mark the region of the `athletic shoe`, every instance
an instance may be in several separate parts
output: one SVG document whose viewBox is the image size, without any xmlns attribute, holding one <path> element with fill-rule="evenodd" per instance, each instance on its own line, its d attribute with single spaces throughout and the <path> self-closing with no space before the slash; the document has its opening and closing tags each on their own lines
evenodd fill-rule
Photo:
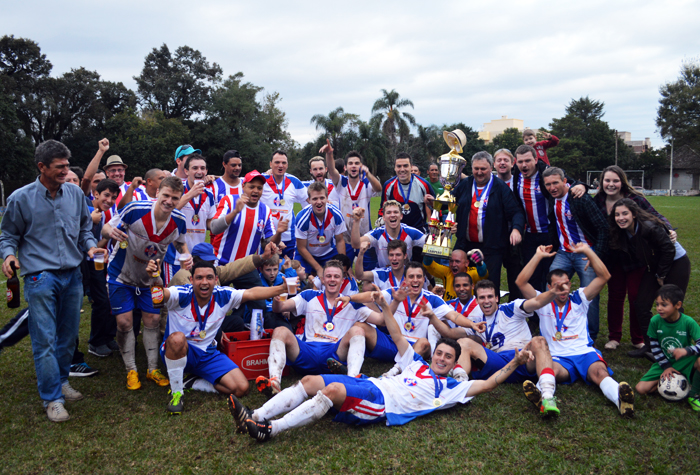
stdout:
<svg viewBox="0 0 700 475">
<path fill-rule="evenodd" d="M 540 410 L 541 407 L 542 396 L 540 391 L 532 381 L 527 380 L 523 382 L 523 390 L 527 399 Z"/>
<path fill-rule="evenodd" d="M 699 411 L 700 413 L 700 397 L 696 396 L 696 397 L 689 396 L 687 399 L 691 407 L 694 411 Z"/>
<path fill-rule="evenodd" d="M 279 381 L 277 377 L 269 378 L 262 376 L 258 376 L 256 379 L 256 386 L 258 391 L 270 398 L 279 393 L 281 389 Z"/>
<path fill-rule="evenodd" d="M 151 380 L 161 387 L 170 385 L 169 379 L 158 369 L 152 370 L 147 370 L 147 379 Z"/>
<path fill-rule="evenodd" d="M 107 357 L 112 355 L 112 350 L 106 345 L 100 345 L 96 347 L 92 345 L 88 345 L 88 353 L 98 357 Z"/>
<path fill-rule="evenodd" d="M 619 409 L 620 413 L 623 417 L 630 418 L 634 416 L 634 392 L 632 388 L 628 383 L 624 382 L 620 382 L 618 390 L 619 404 Z"/>
<path fill-rule="evenodd" d="M 620 342 L 615 340 L 610 340 L 605 344 L 604 349 L 611 350 L 616 350 L 620 344 Z"/>
<path fill-rule="evenodd" d="M 642 344 L 640 345 L 642 346 L 634 345 L 635 349 L 627 353 L 628 356 L 634 358 L 641 358 L 646 357 L 646 353 L 650 352 L 650 348 L 648 345 Z"/>
<path fill-rule="evenodd" d="M 107 343 L 107 347 L 114 352 L 120 352 L 119 346 L 117 342 L 113 340 L 112 340 Z"/>
<path fill-rule="evenodd" d="M 249 435 L 260 442 L 264 442 L 270 440 L 272 436 L 272 432 L 271 423 L 267 420 L 260 422 L 255 421 L 252 419 L 247 419 L 246 422 L 247 430 Z"/>
<path fill-rule="evenodd" d="M 192 389 L 193 384 L 199 379 L 200 379 L 198 376 L 194 375 L 190 375 L 183 379 L 183 389 L 188 390 Z"/>
<path fill-rule="evenodd" d="M 248 408 L 239 401 L 233 394 L 228 397 L 228 406 L 231 414 L 236 422 L 237 426 L 236 432 L 244 434 L 248 432 L 246 422 L 248 419 L 252 419 L 253 411 Z"/>
<path fill-rule="evenodd" d="M 131 370 L 128 372 L 127 379 L 127 389 L 132 390 L 136 390 L 142 387 L 139 379 L 138 372 L 135 370 Z"/>
<path fill-rule="evenodd" d="M 644 345 L 643 341 L 642 343 L 640 343 L 634 344 L 633 342 L 632 346 L 633 348 L 638 349 L 642 348 Z"/>
<path fill-rule="evenodd" d="M 50 421 L 55 422 L 61 422 L 69 420 L 70 418 L 69 414 L 66 410 L 63 404 L 59 401 L 52 401 L 47 405 L 46 410 L 47 416 Z"/>
<path fill-rule="evenodd" d="M 84 362 L 83 363 L 71 365 L 69 375 L 71 377 L 91 377 L 97 374 L 99 370 L 92 368 Z"/>
<path fill-rule="evenodd" d="M 167 407 L 167 409 L 170 415 L 181 415 L 184 408 L 184 404 L 182 400 L 183 393 L 178 391 L 179 392 L 172 393 L 172 397 Z"/>
<path fill-rule="evenodd" d="M 560 414 L 560 410 L 557 408 L 556 401 L 556 397 L 551 397 L 553 398 L 545 399 L 543 398 L 541 403 L 540 410 L 541 414 L 545 416 L 555 416 Z"/>
<path fill-rule="evenodd" d="M 83 395 L 78 391 L 71 387 L 70 383 L 65 381 L 62 386 L 61 390 L 65 400 L 69 402 L 78 401 L 83 399 Z"/>
<path fill-rule="evenodd" d="M 333 358 L 327 358 L 327 364 L 328 368 L 331 374 L 343 375 L 347 375 L 348 371 L 347 366 L 342 364 L 337 360 Z"/>
</svg>

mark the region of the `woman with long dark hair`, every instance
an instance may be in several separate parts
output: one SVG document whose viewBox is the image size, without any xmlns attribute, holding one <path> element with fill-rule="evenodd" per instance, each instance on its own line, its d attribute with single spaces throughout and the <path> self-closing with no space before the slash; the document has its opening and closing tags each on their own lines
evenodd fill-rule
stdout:
<svg viewBox="0 0 700 475">
<path fill-rule="evenodd" d="M 650 349 L 648 336 L 646 335 L 652 314 L 651 308 L 659 288 L 665 284 L 676 284 L 685 294 L 689 282 L 691 267 L 687 253 L 679 243 L 671 240 L 667 225 L 657 217 L 641 209 L 632 199 L 624 198 L 619 200 L 612 206 L 608 218 L 610 222 L 610 249 L 617 252 L 623 270 L 634 269 L 642 269 L 634 300 L 630 299 L 630 309 L 634 308 L 639 326 L 639 332 L 643 335 L 644 345 L 640 348 L 627 353 L 632 357 L 643 357 Z"/>
<path fill-rule="evenodd" d="M 637 291 L 644 269 L 640 262 L 639 268 L 631 268 L 629 263 L 624 270 L 619 260 L 617 253 L 609 253 L 605 261 L 611 276 L 608 285 L 608 301 L 607 308 L 609 341 L 605 344 L 605 349 L 612 350 L 617 349 L 621 340 L 625 298 L 629 298 L 630 305 L 629 312 L 630 334 L 633 346 L 638 350 L 644 346 L 644 334 L 641 333 L 633 303 L 637 296 Z M 622 198 L 628 198 L 635 202 L 639 208 L 659 218 L 670 230 L 671 226 L 664 216 L 658 213 L 642 194 L 631 186 L 624 171 L 616 165 L 611 165 L 602 171 L 599 178 L 599 192 L 594 196 L 594 200 L 605 217 L 609 216 L 613 205 Z M 670 231 L 672 240 L 675 241 L 675 231 Z"/>
</svg>

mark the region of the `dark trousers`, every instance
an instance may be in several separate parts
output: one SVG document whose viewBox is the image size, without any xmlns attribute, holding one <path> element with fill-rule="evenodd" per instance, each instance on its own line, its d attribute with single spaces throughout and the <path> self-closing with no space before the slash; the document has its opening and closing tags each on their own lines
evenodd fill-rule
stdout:
<svg viewBox="0 0 700 475">
<path fill-rule="evenodd" d="M 609 336 L 609 340 L 621 341 L 625 299 L 628 298 L 630 303 L 629 308 L 629 323 L 631 340 L 633 344 L 638 344 L 644 342 L 644 335 L 641 331 L 639 325 L 639 321 L 634 303 L 637 298 L 641 280 L 646 271 L 645 266 L 637 269 L 626 271 L 619 265 L 614 264 L 609 267 L 611 277 L 608 282 L 608 303 L 607 308 Z"/>
<path fill-rule="evenodd" d="M 489 279 L 495 284 L 496 290 L 496 297 L 500 299 L 500 292 L 501 270 L 503 263 L 503 258 L 507 251 L 506 249 L 497 249 L 485 248 L 483 243 L 464 241 L 464 247 L 461 249 L 465 252 L 468 252 L 473 249 L 478 249 L 482 251 L 489 275 Z"/>
<path fill-rule="evenodd" d="M 117 329 L 115 317 L 112 315 L 110 303 L 108 295 L 106 279 L 106 270 L 95 270 L 92 265 L 88 267 L 87 272 L 89 276 L 89 288 L 92 299 L 91 329 L 89 341 L 89 344 L 96 347 L 107 344 L 115 338 Z"/>
<path fill-rule="evenodd" d="M 504 254 L 503 263 L 503 267 L 505 268 L 507 275 L 508 289 L 509 293 L 508 300 L 510 302 L 523 297 L 518 287 L 515 282 L 523 267 L 521 260 L 520 249 L 520 245 L 516 246 L 509 245 L 507 252 Z"/>
<path fill-rule="evenodd" d="M 523 265 L 527 265 L 535 254 L 539 245 L 550 245 L 551 243 L 548 233 L 535 233 L 525 232 L 520 247 Z M 554 258 L 550 257 L 542 260 L 529 280 L 529 283 L 538 291 L 543 292 L 547 292 L 547 286 L 546 277 Z"/>
<path fill-rule="evenodd" d="M 284 318 L 281 314 L 268 311 L 264 312 L 264 329 L 273 329 L 282 326 L 287 328 L 293 333 L 295 332 L 295 328 L 288 320 Z"/>
<path fill-rule="evenodd" d="M 643 336 L 647 336 L 648 326 L 653 315 L 651 309 L 656 298 L 659 286 L 655 273 L 649 272 L 647 269 L 642 277 L 639 285 L 637 297 L 634 302 L 636 312 L 639 322 L 640 330 Z M 689 281 L 691 269 L 691 264 L 687 255 L 686 255 L 674 261 L 664 281 L 665 284 L 675 284 L 686 292 Z"/>
</svg>

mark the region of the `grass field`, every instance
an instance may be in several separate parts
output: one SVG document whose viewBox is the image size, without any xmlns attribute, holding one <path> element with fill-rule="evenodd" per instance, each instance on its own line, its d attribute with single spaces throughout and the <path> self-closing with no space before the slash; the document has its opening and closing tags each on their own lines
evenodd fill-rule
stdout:
<svg viewBox="0 0 700 475">
<path fill-rule="evenodd" d="M 700 462 L 699 446 L 700 414 L 693 412 L 686 402 L 672 404 L 655 397 L 636 396 L 636 418 L 624 421 L 598 389 L 579 384 L 557 387 L 561 416 L 555 420 L 542 420 L 523 395 L 520 385 L 501 386 L 492 393 L 476 397 L 472 403 L 414 421 L 406 426 L 389 428 L 380 424 L 359 429 L 332 422 L 330 416 L 302 429 L 288 432 L 266 444 L 258 444 L 247 436 L 236 435 L 223 396 L 191 392 L 185 395 L 185 411 L 181 417 L 167 417 L 165 410 L 169 398 L 164 388 L 160 388 L 142 378 L 143 388 L 134 392 L 125 390 L 125 369 L 119 357 L 100 359 L 87 355 L 87 362 L 101 371 L 95 378 L 72 378 L 70 383 L 87 397 L 82 401 L 66 404 L 72 419 L 63 425 L 48 422 L 38 397 L 29 339 L 0 353 L 0 442 L 4 448 L 0 473 L 154 473 L 383 473 L 697 473 Z M 650 202 L 678 228 L 679 240 L 689 253 L 693 268 L 685 309 L 698 320 L 700 309 L 698 298 L 700 251 L 700 199 L 679 197 L 653 197 Z M 626 321 L 622 345 L 615 351 L 602 350 L 618 381 L 628 381 L 633 387 L 650 365 L 646 360 L 633 360 L 623 355 L 631 348 Z M 81 349 L 87 353 L 90 308 L 86 301 L 80 329 Z M 598 348 L 607 342 L 606 290 L 601 299 L 601 329 Z M 367 361 L 363 369 L 366 374 L 378 375 L 390 366 Z M 255 390 L 243 402 L 255 408 L 265 401 Z M 140 344 L 136 359 L 142 373 L 146 371 L 145 355 Z M 0 324 L 4 324 L 12 315 L 4 306 L 0 311 Z M 299 379 L 291 376 L 284 381 L 284 387 Z"/>
</svg>

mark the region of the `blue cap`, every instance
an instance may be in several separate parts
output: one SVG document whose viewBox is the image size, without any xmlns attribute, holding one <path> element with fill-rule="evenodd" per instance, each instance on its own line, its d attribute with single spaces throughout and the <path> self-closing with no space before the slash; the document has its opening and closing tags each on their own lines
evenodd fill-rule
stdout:
<svg viewBox="0 0 700 475">
<path fill-rule="evenodd" d="M 199 243 L 193 247 L 191 253 L 193 257 L 196 256 L 205 261 L 216 261 L 216 257 L 214 253 L 214 247 L 209 243 Z"/>
<path fill-rule="evenodd" d="M 194 149 L 192 145 L 186 144 L 187 145 L 182 145 L 176 149 L 175 156 L 176 161 L 179 158 L 195 153 L 195 152 L 201 154 L 201 150 L 197 149 Z"/>
</svg>

